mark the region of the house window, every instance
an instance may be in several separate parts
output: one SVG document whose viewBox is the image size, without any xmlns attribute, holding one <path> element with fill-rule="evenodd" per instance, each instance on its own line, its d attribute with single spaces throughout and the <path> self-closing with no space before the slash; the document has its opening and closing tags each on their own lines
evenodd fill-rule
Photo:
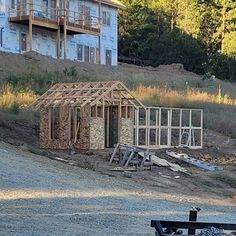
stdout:
<svg viewBox="0 0 236 236">
<path fill-rule="evenodd" d="M 89 63 L 90 54 L 89 51 L 89 46 L 85 46 L 84 54 L 84 58 L 85 62 Z"/>
<path fill-rule="evenodd" d="M 20 46 L 19 44 L 20 48 L 21 53 L 23 50 L 23 52 L 27 50 L 27 34 L 22 32 L 21 34 L 20 32 L 20 41 L 19 42 Z"/>
<path fill-rule="evenodd" d="M 106 52 L 106 65 L 111 65 L 112 60 L 111 56 L 112 58 L 111 51 L 112 50 L 107 49 Z"/>
<path fill-rule="evenodd" d="M 4 27 L 1 27 L 0 30 L 0 47 L 4 46 L 3 45 L 3 31 Z"/>
<path fill-rule="evenodd" d="M 132 119 L 133 117 L 133 107 L 131 106 L 122 106 L 121 109 L 121 117 L 124 118 Z"/>
<path fill-rule="evenodd" d="M 111 24 L 111 16 L 110 12 L 106 11 L 103 11 L 102 16 L 102 21 L 103 25 L 105 25 L 110 26 Z"/>
<path fill-rule="evenodd" d="M 96 48 L 96 63 L 99 64 L 100 62 L 100 52 L 99 48 Z"/>
<path fill-rule="evenodd" d="M 16 0 L 11 0 L 11 9 L 16 9 Z"/>
<path fill-rule="evenodd" d="M 96 117 L 103 118 L 103 107 L 101 106 L 92 106 L 91 109 L 91 117 Z"/>
<path fill-rule="evenodd" d="M 84 6 L 84 12 L 85 26 L 90 26 L 91 24 L 91 20 L 90 17 L 91 19 L 90 12 L 90 7 Z"/>
<path fill-rule="evenodd" d="M 93 64 L 94 64 L 95 60 L 95 51 L 93 47 L 90 47 L 90 63 Z"/>
<path fill-rule="evenodd" d="M 77 59 L 80 61 L 82 61 L 83 55 L 83 45 L 77 45 Z"/>
</svg>

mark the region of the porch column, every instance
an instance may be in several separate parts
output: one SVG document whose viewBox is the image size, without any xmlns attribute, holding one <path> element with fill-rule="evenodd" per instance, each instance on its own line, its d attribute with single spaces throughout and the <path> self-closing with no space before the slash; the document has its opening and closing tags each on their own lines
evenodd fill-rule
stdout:
<svg viewBox="0 0 236 236">
<path fill-rule="evenodd" d="M 57 35 L 57 44 L 56 53 L 58 60 L 60 57 L 60 49 L 61 51 L 60 42 L 60 25 L 61 11 L 60 7 L 59 0 L 56 0 L 56 15 L 58 24 Z"/>
<path fill-rule="evenodd" d="M 66 20 L 67 16 L 67 7 L 66 9 L 67 0 L 64 0 L 64 59 L 68 58 L 67 57 L 67 18 Z"/>
<path fill-rule="evenodd" d="M 33 0 L 29 0 L 29 50 L 32 51 L 32 29 L 33 31 L 32 27 L 33 23 L 32 24 L 33 18 Z"/>
</svg>

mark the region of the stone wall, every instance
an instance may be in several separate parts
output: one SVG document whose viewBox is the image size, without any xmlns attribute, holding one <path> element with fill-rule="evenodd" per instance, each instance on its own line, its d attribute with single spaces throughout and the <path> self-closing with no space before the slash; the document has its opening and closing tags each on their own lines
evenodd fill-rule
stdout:
<svg viewBox="0 0 236 236">
<path fill-rule="evenodd" d="M 105 147 L 105 129 L 104 118 L 97 118 L 91 117 L 90 120 L 90 149 L 104 149 Z"/>
<path fill-rule="evenodd" d="M 133 145 L 133 140 L 134 126 L 133 121 L 134 123 L 133 119 L 127 118 L 121 118 L 120 123 L 120 143 L 124 144 Z"/>
</svg>

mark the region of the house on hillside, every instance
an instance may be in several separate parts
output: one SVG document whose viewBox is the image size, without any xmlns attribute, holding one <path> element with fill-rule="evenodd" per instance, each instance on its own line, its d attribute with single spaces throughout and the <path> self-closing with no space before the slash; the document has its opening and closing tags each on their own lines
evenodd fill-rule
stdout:
<svg viewBox="0 0 236 236">
<path fill-rule="evenodd" d="M 60 83 L 53 86 L 33 103 L 32 107 L 40 112 L 40 147 L 50 149 L 68 149 L 73 146 L 78 149 L 102 149 L 112 147 L 118 143 L 147 147 L 155 149 L 156 148 L 179 146 L 183 145 L 195 148 L 202 148 L 203 126 L 203 110 L 193 109 L 168 108 L 154 107 L 145 107 L 121 81 L 102 81 L 97 82 Z"/>
<path fill-rule="evenodd" d="M 117 57 L 118 51 L 117 47 L 118 29 L 118 9 L 122 8 L 125 6 L 116 0 L 0 0 L 0 51 L 16 53 L 22 53 L 33 50 L 41 54 L 51 56 L 55 58 L 61 58 L 74 60 L 91 63 L 117 65 Z"/>
</svg>

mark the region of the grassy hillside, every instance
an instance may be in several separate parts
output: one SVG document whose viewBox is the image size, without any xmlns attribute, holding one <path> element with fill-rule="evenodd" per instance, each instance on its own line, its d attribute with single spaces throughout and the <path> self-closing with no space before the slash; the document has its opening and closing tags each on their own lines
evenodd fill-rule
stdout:
<svg viewBox="0 0 236 236">
<path fill-rule="evenodd" d="M 191 72 L 186 71 L 181 64 L 163 65 L 156 68 L 148 67 L 141 67 L 125 64 L 121 64 L 115 67 L 74 62 L 67 60 L 57 60 L 31 52 L 23 55 L 19 55 L 7 53 L 0 53 L 0 77 L 1 79 L 0 108 L 5 111 L 19 115 L 21 122 L 24 115 L 21 110 L 30 104 L 41 94 L 57 82 L 91 81 L 106 80 L 122 80 L 146 105 L 203 108 L 204 110 L 204 126 L 211 129 L 236 138 L 236 107 L 236 84 L 225 82 L 212 78 L 204 78 Z M 26 120 L 31 123 L 32 118 L 27 115 Z M 17 119 L 16 115 L 13 119 Z M 37 119 L 33 119 L 35 123 Z"/>
</svg>

